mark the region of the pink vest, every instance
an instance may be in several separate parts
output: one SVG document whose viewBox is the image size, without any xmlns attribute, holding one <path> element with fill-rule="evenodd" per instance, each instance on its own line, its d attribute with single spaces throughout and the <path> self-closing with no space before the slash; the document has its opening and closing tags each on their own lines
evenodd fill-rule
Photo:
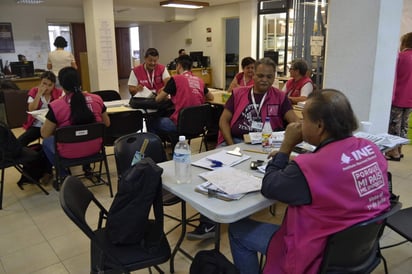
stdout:
<svg viewBox="0 0 412 274">
<path fill-rule="evenodd" d="M 290 97 L 300 97 L 301 95 L 301 90 L 304 85 L 309 82 L 312 83 L 312 81 L 309 77 L 305 76 L 298 80 L 297 82 L 293 79 L 288 80 L 286 83 L 286 94 Z"/>
<path fill-rule="evenodd" d="M 393 93 L 392 101 L 392 105 L 397 107 L 406 108 L 412 108 L 412 71 L 411 73 L 412 65 L 412 50 L 411 49 L 399 52 L 398 57 L 395 78 Z"/>
<path fill-rule="evenodd" d="M 157 93 L 164 86 L 163 77 L 163 73 L 166 67 L 160 64 L 156 64 L 154 71 L 152 75 L 144 68 L 144 64 L 143 64 L 133 68 L 134 72 L 137 79 L 138 79 L 138 83 L 146 87 L 151 90 L 156 90 Z M 152 77 L 153 74 L 153 79 Z"/>
<path fill-rule="evenodd" d="M 261 111 L 261 115 L 262 121 L 265 121 L 268 111 L 267 107 L 278 107 L 270 112 L 275 112 L 279 114 L 278 116 L 274 117 L 270 117 L 272 129 L 284 127 L 283 118 L 284 118 L 280 113 L 280 107 L 286 98 L 286 94 L 273 87 L 270 87 L 268 91 L 264 102 Z M 251 87 L 239 87 L 234 90 L 232 94 L 234 97 L 234 102 L 235 110 L 231 119 L 230 126 L 232 127 L 246 107 L 246 106 L 250 104 L 249 100 L 249 96 Z M 222 143 L 224 140 L 222 133 L 219 130 L 218 137 L 218 144 Z"/>
<path fill-rule="evenodd" d="M 239 86 L 252 86 L 254 83 L 254 81 L 252 77 L 248 82 L 245 83 L 244 80 L 244 72 L 239 72 L 241 73 L 236 74 L 235 78 L 237 79 L 237 82 Z"/>
<path fill-rule="evenodd" d="M 97 140 L 78 143 L 68 144 L 58 144 L 57 148 L 62 156 L 66 158 L 77 158 L 91 155 L 98 152 L 101 146 L 102 140 L 95 139 Z M 71 124 L 70 117 L 71 112 L 70 107 L 70 99 L 72 94 L 70 94 L 65 96 L 60 99 L 56 100 L 49 104 L 49 106 L 53 111 L 57 122 L 56 127 L 57 128 L 73 125 Z M 102 100 L 100 96 L 93 94 L 84 92 L 83 95 L 85 96 L 86 102 L 88 106 L 93 112 L 97 122 L 102 122 L 102 112 L 104 105 Z"/>
<path fill-rule="evenodd" d="M 51 102 L 61 97 L 63 93 L 62 89 L 54 88 L 51 93 L 51 95 L 50 102 Z M 35 118 L 30 114 L 28 114 L 27 117 L 27 121 L 23 124 L 23 128 L 27 130 L 30 126 L 31 127 L 35 120 Z M 38 91 L 38 88 L 37 87 L 30 89 L 30 91 L 28 92 L 28 96 L 33 98 L 37 95 Z M 38 104 L 37 109 L 41 109 L 42 105 L 42 101 L 40 99 Z"/>
<path fill-rule="evenodd" d="M 281 227 L 273 236 L 268 247 L 266 264 L 264 270 L 265 274 L 273 273 L 304 274 L 318 273 L 328 236 L 359 222 L 372 218 L 390 207 L 387 177 L 387 162 L 377 147 L 368 140 L 354 137 L 350 137 L 343 140 L 330 143 L 313 153 L 299 155 L 294 159 L 307 179 L 312 198 L 312 203 L 308 205 L 295 206 L 289 205 Z"/>
<path fill-rule="evenodd" d="M 203 80 L 198 77 L 193 76 L 191 72 L 186 71 L 182 74 L 173 76 L 176 86 L 176 94 L 171 99 L 175 106 L 175 112 L 169 117 L 177 126 L 178 117 L 180 110 L 186 107 L 193 106 L 201 105 L 205 102 L 204 85 Z"/>
</svg>

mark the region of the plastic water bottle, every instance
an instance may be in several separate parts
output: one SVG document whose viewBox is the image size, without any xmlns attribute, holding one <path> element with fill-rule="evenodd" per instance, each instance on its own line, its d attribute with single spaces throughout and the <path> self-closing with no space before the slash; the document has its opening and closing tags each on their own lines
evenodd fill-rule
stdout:
<svg viewBox="0 0 412 274">
<path fill-rule="evenodd" d="M 268 153 L 271 152 L 272 148 L 272 139 L 271 141 L 272 130 L 269 117 L 266 117 L 262 130 L 262 149 L 263 151 Z"/>
<path fill-rule="evenodd" d="M 191 179 L 191 150 L 189 145 L 186 140 L 185 136 L 179 136 L 179 141 L 176 145 L 174 151 L 173 158 L 175 165 L 175 176 L 178 184 L 179 183 L 190 183 Z"/>
</svg>

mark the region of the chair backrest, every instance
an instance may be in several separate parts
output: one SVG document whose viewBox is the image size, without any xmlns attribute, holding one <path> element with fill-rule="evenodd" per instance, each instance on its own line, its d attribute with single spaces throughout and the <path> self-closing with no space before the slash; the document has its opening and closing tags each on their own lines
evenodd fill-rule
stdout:
<svg viewBox="0 0 412 274">
<path fill-rule="evenodd" d="M 390 210 L 376 217 L 363 222 L 361 222 L 334 234 L 328 238 L 321 267 L 319 273 L 331 273 L 334 271 L 341 273 L 355 273 L 349 271 L 359 271 L 357 273 L 370 273 L 380 262 L 379 241 L 384 229 L 386 219 L 393 214 L 401 209 L 401 203 L 397 203 L 390 208 Z"/>
<path fill-rule="evenodd" d="M 16 128 L 21 127 L 24 122 L 26 121 L 27 117 L 27 108 L 28 110 L 27 98 L 28 90 L 2 90 L 2 95 L 4 104 L 5 116 L 5 121 L 10 128 Z"/>
<path fill-rule="evenodd" d="M 122 136 L 140 131 L 143 129 L 143 112 L 136 110 L 130 110 L 132 111 L 118 112 L 109 114 L 110 120 L 111 121 L 110 126 L 106 128 L 105 137 L 105 145 L 110 146 L 114 145 L 114 141 L 118 138 Z"/>
<path fill-rule="evenodd" d="M 58 128 L 56 129 L 55 136 L 55 143 L 56 157 L 58 154 L 60 146 L 65 145 L 77 143 L 82 143 L 98 139 L 101 139 L 100 146 L 99 145 L 100 151 L 104 151 L 103 139 L 105 131 L 105 125 L 102 123 L 90 123 L 92 124 L 76 125 L 69 126 Z M 79 157 L 83 157 L 81 151 Z M 99 151 L 93 153 L 97 153 Z"/>
<path fill-rule="evenodd" d="M 101 90 L 92 92 L 94 94 L 99 95 L 102 99 L 104 101 L 110 101 L 121 100 L 121 96 L 120 96 L 119 92 L 118 92 L 114 90 Z"/>
<path fill-rule="evenodd" d="M 210 104 L 202 104 L 202 105 L 187 107 L 182 109 L 179 114 L 178 122 L 177 127 L 178 135 L 182 135 L 186 136 L 186 139 L 190 139 L 206 134 L 207 130 L 207 126 L 210 113 Z"/>
<path fill-rule="evenodd" d="M 144 153 L 144 157 L 150 157 L 153 161 L 157 163 L 162 162 L 167 160 L 166 156 L 161 139 L 155 134 L 147 132 L 143 133 L 134 133 L 123 136 L 117 139 L 114 144 L 114 151 L 117 170 L 119 177 L 131 166 L 132 160 L 137 150 L 140 150 L 145 139 L 149 141 Z"/>
<path fill-rule="evenodd" d="M 105 244 L 96 235 L 90 224 L 95 223 L 97 224 L 96 230 L 102 228 L 103 221 L 107 216 L 108 212 L 103 206 L 95 197 L 92 192 L 88 189 L 78 177 L 72 176 L 68 176 L 65 180 L 60 191 L 59 198 L 61 207 L 65 213 L 98 247 L 105 252 L 105 255 L 118 264 L 121 265 L 118 259 L 113 256 L 107 249 Z M 92 207 L 92 204 L 98 208 L 99 212 L 96 216 L 97 220 L 92 220 L 86 217 L 87 210 Z"/>
</svg>

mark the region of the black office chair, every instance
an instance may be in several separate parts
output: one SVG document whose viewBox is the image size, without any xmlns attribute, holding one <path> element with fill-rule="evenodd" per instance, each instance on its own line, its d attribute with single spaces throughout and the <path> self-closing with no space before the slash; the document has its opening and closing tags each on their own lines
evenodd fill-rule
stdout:
<svg viewBox="0 0 412 274">
<path fill-rule="evenodd" d="M 109 114 L 110 120 L 110 126 L 106 128 L 104 140 L 104 144 L 107 146 L 113 146 L 116 139 L 122 136 L 144 130 L 143 129 L 143 113 L 138 110 L 130 110 L 130 111 L 111 113 Z"/>
<path fill-rule="evenodd" d="M 62 186 L 60 194 L 60 204 L 66 214 L 87 236 L 91 241 L 91 269 L 90 273 L 129 273 L 136 270 L 153 267 L 160 273 L 164 273 L 157 265 L 161 264 L 169 260 L 171 252 L 169 244 L 165 236 L 161 237 L 161 241 L 149 249 L 144 247 L 141 243 L 128 245 L 114 245 L 107 238 L 104 224 L 107 219 L 108 212 L 96 198 L 90 190 L 86 188 L 82 182 L 77 177 L 69 176 L 65 180 Z M 88 212 L 89 209 L 94 209 L 98 209 L 99 213 L 93 220 Z M 90 224 L 96 224 L 97 221 L 97 228 L 93 230 Z"/>
<path fill-rule="evenodd" d="M 62 171 L 69 169 L 71 167 L 95 163 L 99 163 L 99 170 L 96 176 L 97 182 L 93 181 L 94 185 L 99 185 L 104 184 L 108 185 L 111 197 L 113 197 L 113 193 L 112 188 L 109 168 L 103 140 L 105 131 L 105 125 L 102 123 L 91 123 L 93 124 L 76 125 L 58 128 L 55 133 L 55 160 L 54 162 L 56 170 L 56 180 L 54 183 L 54 187 L 59 191 L 59 186 L 63 181 Z M 59 145 L 64 144 L 83 143 L 87 147 L 87 142 L 92 141 L 100 138 L 101 144 L 99 151 L 94 154 L 88 156 L 77 158 L 65 158 L 60 155 L 59 150 Z M 102 163 L 104 163 L 107 179 L 106 181 L 102 179 Z"/>
<path fill-rule="evenodd" d="M 162 144 L 160 137 L 155 134 L 147 132 L 149 133 L 135 133 L 123 136 L 116 140 L 114 146 L 114 151 L 116 164 L 118 175 L 118 183 L 122 175 L 131 165 L 134 155 L 137 150 L 141 150 L 144 140 L 147 139 L 148 143 L 144 153 L 144 157 L 150 157 L 154 162 L 159 163 L 167 160 L 165 151 Z M 181 219 L 177 217 L 164 213 L 165 216 L 177 222 L 177 224 L 168 230 L 165 235 L 167 235 L 173 231 L 181 225 L 183 220 L 185 220 L 185 224 L 195 227 L 197 227 L 190 222 L 198 221 L 198 213 L 186 219 L 186 206 L 184 201 L 168 191 L 163 189 L 162 197 L 163 199 L 163 206 L 171 206 L 180 203 L 181 205 Z M 183 231 L 176 245 L 179 246 L 185 236 L 186 225 L 182 226 Z M 178 251 L 182 252 L 187 258 L 192 258 L 191 255 L 181 248 L 174 250 L 174 254 Z M 170 270 L 172 274 L 174 271 L 174 265 L 172 261 L 170 263 Z"/>
<path fill-rule="evenodd" d="M 28 148 L 23 148 L 18 156 L 12 155 L 8 155 L 4 149 L 0 146 L 0 167 L 1 171 L 0 182 L 0 209 L 2 209 L 3 196 L 5 179 L 4 180 L 5 170 L 10 167 L 13 167 L 20 173 L 25 177 L 26 177 L 28 181 L 38 187 L 47 195 L 49 194 L 40 184 L 40 183 L 24 171 L 23 165 L 31 162 L 39 158 L 39 154 L 35 151 Z M 13 133 L 6 125 L 2 124 L 0 129 L 2 129 L 1 134 L 11 134 L 13 138 L 16 143 L 17 141 Z M 2 135 L 1 141 L 5 141 Z M 6 144 L 12 146 L 14 144 Z"/>
<path fill-rule="evenodd" d="M 163 162 L 167 160 L 165 152 L 162 143 L 161 139 L 156 135 L 152 133 L 133 133 L 121 137 L 115 141 L 114 148 L 115 159 L 118 176 L 118 182 L 120 182 L 121 175 L 125 172 L 130 168 L 134 155 L 137 150 L 141 151 L 140 150 L 145 139 L 147 139 L 148 143 L 144 153 L 144 157 L 150 157 L 154 162 L 158 163 Z M 168 191 L 163 190 L 163 206 L 169 206 L 174 205 L 182 201 L 177 197 Z M 171 218 L 179 223 L 165 234 L 168 234 L 175 229 L 181 224 L 181 219 L 164 213 L 165 216 Z"/>
<path fill-rule="evenodd" d="M 114 90 L 101 90 L 92 92 L 94 94 L 99 95 L 102 99 L 104 101 L 110 101 L 121 100 L 121 96 L 120 96 L 119 92 L 118 92 Z"/>
<path fill-rule="evenodd" d="M 199 150 L 200 154 L 202 147 L 204 143 L 206 151 L 208 150 L 207 141 L 208 126 L 210 115 L 210 108 L 211 108 L 209 104 L 202 104 L 202 105 L 187 107 L 180 110 L 179 115 L 177 126 L 177 135 L 174 136 L 170 135 L 169 136 L 173 149 L 178 141 L 178 136 L 184 135 L 190 144 L 191 139 L 200 137 L 202 138 Z"/>
<path fill-rule="evenodd" d="M 383 249 L 390 248 L 396 246 L 409 242 L 412 242 L 412 207 L 409 207 L 407 208 L 402 209 L 387 219 L 386 226 L 388 227 L 406 239 L 400 242 L 386 246 L 380 248 Z"/>
<path fill-rule="evenodd" d="M 400 210 L 402 204 L 398 202 L 392 206 L 390 210 L 374 218 L 354 225 L 329 237 L 326 246 L 322 263 L 319 274 L 334 273 L 332 274 L 366 273 L 370 273 L 379 265 L 382 259 L 384 265 L 385 273 L 388 273 L 386 261 L 380 252 L 379 241 L 382 235 L 386 220 L 391 216 Z"/>
</svg>

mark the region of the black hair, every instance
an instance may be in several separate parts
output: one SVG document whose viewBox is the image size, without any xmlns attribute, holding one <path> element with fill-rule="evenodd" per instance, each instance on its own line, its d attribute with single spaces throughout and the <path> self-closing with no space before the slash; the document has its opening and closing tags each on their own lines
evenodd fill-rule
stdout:
<svg viewBox="0 0 412 274">
<path fill-rule="evenodd" d="M 59 37 L 56 37 L 54 42 L 54 46 L 58 48 L 63 48 L 67 47 L 67 42 L 65 38 L 61 36 L 57 36 Z"/>
<path fill-rule="evenodd" d="M 242 69 L 251 64 L 255 64 L 256 60 L 251 57 L 246 57 L 242 59 L 241 64 Z"/>
<path fill-rule="evenodd" d="M 71 67 L 64 67 L 59 72 L 58 78 L 61 85 L 63 87 L 67 94 L 73 93 L 70 101 L 71 117 L 70 117 L 72 124 L 76 125 L 92 123 L 96 121 L 95 117 L 93 113 L 89 108 L 86 103 L 86 101 L 81 89 L 80 77 L 79 76 L 77 70 Z"/>
<path fill-rule="evenodd" d="M 179 49 L 178 54 L 181 55 L 183 51 L 184 53 L 185 49 L 181 48 L 183 49 Z"/>
<path fill-rule="evenodd" d="M 159 56 L 159 53 L 157 49 L 153 48 L 148 48 L 145 53 L 145 58 L 149 57 L 150 56 L 156 57 Z"/>
<path fill-rule="evenodd" d="M 191 70 L 192 68 L 193 62 L 192 58 L 188 55 L 182 55 L 177 58 L 176 59 L 176 63 L 181 65 L 184 70 Z"/>
<path fill-rule="evenodd" d="M 40 79 L 47 79 L 51 81 L 52 83 L 56 83 L 56 75 L 51 71 L 46 71 L 41 74 Z"/>
<path fill-rule="evenodd" d="M 307 100 L 311 102 L 308 109 L 306 110 L 308 118 L 311 122 L 323 121 L 325 129 L 330 135 L 331 138 L 337 139 L 342 139 L 352 135 L 352 134 L 358 127 L 358 122 L 348 99 L 342 92 L 334 89 L 324 89 L 319 91 L 313 92 L 309 95 Z"/>
</svg>

